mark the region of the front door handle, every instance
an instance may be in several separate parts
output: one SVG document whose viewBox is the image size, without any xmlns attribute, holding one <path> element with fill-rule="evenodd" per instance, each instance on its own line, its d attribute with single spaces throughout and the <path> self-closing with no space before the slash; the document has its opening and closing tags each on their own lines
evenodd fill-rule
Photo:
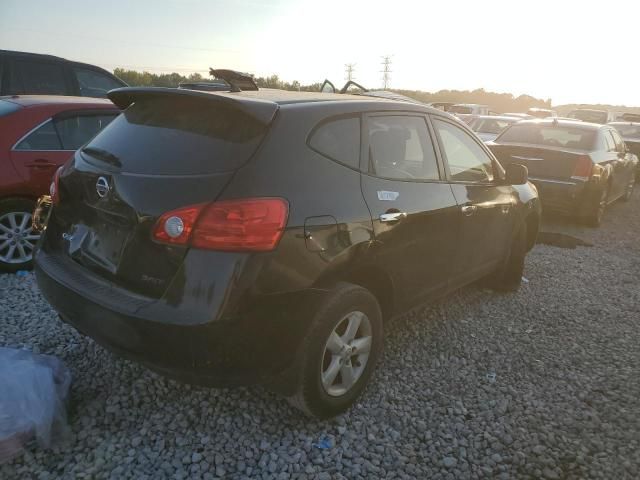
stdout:
<svg viewBox="0 0 640 480">
<path fill-rule="evenodd" d="M 31 163 L 27 163 L 26 166 L 30 168 L 43 169 L 51 168 L 56 167 L 56 164 L 49 161 L 50 160 L 43 159 L 39 158 L 41 159 L 36 159 L 32 162 Z"/>
<path fill-rule="evenodd" d="M 462 212 L 464 216 L 470 216 L 474 214 L 477 209 L 477 206 L 473 205 L 463 205 L 461 208 L 461 212 Z"/>
<path fill-rule="evenodd" d="M 393 213 L 389 213 L 381 214 L 379 218 L 381 222 L 393 222 L 398 221 L 408 216 L 406 212 L 391 212 Z"/>
</svg>

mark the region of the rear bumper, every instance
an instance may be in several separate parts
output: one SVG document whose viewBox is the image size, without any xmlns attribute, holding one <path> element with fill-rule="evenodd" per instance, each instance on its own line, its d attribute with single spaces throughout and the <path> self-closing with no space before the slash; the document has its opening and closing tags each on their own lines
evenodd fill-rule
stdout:
<svg viewBox="0 0 640 480">
<path fill-rule="evenodd" d="M 63 320 L 101 345 L 121 356 L 139 362 L 160 373 L 183 381 L 213 386 L 231 386 L 269 383 L 291 367 L 294 363 L 311 321 L 313 310 L 326 294 L 324 290 L 312 289 L 245 299 L 242 315 L 229 316 L 212 314 L 202 321 L 180 324 L 177 320 L 182 315 L 182 307 L 128 293 L 95 278 L 68 259 L 61 259 L 39 250 L 35 259 L 35 270 L 38 283 L 43 295 L 58 312 Z M 159 319 L 161 318 L 172 318 L 171 323 Z"/>
<path fill-rule="evenodd" d="M 588 199 L 595 195 L 598 189 L 598 185 L 586 182 L 575 181 L 575 182 L 535 178 L 528 178 L 535 185 L 538 190 L 542 207 L 545 212 L 553 212 L 580 216 L 585 214 L 585 211 L 588 207 Z"/>
</svg>

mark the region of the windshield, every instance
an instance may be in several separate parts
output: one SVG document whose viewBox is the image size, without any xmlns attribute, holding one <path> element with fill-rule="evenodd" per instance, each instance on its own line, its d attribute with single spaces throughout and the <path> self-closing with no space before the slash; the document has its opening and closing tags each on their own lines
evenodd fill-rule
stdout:
<svg viewBox="0 0 640 480">
<path fill-rule="evenodd" d="M 473 123 L 472 128 L 473 130 L 479 133 L 497 134 L 501 133 L 504 129 L 515 122 L 514 120 L 494 119 L 478 119 Z"/>
<path fill-rule="evenodd" d="M 569 113 L 568 117 L 578 119 L 582 121 L 601 124 L 606 123 L 607 119 L 607 112 L 603 111 L 587 110 L 575 110 Z"/>
<path fill-rule="evenodd" d="M 548 146 L 582 150 L 592 150 L 594 143 L 597 130 L 572 127 L 530 124 L 521 125 L 515 124 L 506 130 L 495 140 L 500 143 L 516 143 Z"/>
</svg>

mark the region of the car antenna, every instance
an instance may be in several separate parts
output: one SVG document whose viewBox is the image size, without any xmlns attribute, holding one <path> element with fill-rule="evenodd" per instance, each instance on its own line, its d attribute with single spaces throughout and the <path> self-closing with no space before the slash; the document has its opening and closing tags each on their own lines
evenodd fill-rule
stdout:
<svg viewBox="0 0 640 480">
<path fill-rule="evenodd" d="M 255 91 L 259 90 L 258 86 L 251 74 L 225 69 L 216 69 L 210 68 L 209 73 L 216 78 L 223 80 L 229 84 L 231 92 L 251 91 Z"/>
</svg>

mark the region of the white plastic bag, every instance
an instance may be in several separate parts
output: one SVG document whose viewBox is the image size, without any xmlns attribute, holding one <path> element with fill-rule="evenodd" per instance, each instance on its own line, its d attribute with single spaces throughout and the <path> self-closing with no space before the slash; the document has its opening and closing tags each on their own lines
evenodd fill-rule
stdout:
<svg viewBox="0 0 640 480">
<path fill-rule="evenodd" d="M 71 374 L 62 361 L 52 356 L 35 354 L 26 350 L 13 349 L 0 347 L 0 464 L 8 461 L 21 453 L 28 442 L 35 438 L 39 445 L 46 448 L 50 447 L 53 440 L 67 432 L 65 403 L 71 380 Z"/>
</svg>

